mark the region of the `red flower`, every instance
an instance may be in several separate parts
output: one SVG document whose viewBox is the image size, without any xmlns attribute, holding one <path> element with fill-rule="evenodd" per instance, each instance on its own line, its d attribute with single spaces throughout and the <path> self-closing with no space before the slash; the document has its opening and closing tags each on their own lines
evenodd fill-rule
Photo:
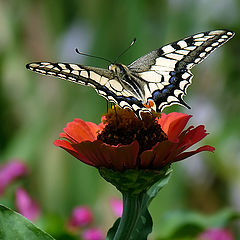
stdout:
<svg viewBox="0 0 240 240">
<path fill-rule="evenodd" d="M 54 144 L 64 149 L 81 161 L 87 164 L 98 168 L 103 167 L 119 171 L 127 169 L 154 169 L 159 170 L 170 163 L 182 160 L 195 154 L 202 151 L 214 151 L 213 147 L 206 145 L 195 150 L 186 152 L 187 149 L 204 138 L 207 134 L 203 125 L 195 127 L 191 126 L 186 130 L 184 129 L 191 116 L 186 114 L 173 112 L 167 115 L 163 113 L 151 115 L 147 113 L 143 116 L 143 121 L 136 118 L 132 111 L 128 109 L 117 109 L 117 112 L 111 111 L 103 118 L 102 123 L 98 125 L 91 122 L 86 122 L 80 119 L 76 119 L 72 122 L 68 123 L 64 129 L 64 133 L 60 133 L 60 137 L 64 139 L 55 140 Z"/>
</svg>

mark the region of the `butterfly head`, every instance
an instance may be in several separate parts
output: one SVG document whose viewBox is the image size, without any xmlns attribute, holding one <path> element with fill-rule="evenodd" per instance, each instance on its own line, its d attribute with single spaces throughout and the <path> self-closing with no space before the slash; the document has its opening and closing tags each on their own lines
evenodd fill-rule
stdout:
<svg viewBox="0 0 240 240">
<path fill-rule="evenodd" d="M 110 68 L 108 69 L 118 75 L 122 75 L 123 74 L 127 71 L 127 67 L 125 65 L 121 64 L 112 64 L 107 68 Z"/>
</svg>

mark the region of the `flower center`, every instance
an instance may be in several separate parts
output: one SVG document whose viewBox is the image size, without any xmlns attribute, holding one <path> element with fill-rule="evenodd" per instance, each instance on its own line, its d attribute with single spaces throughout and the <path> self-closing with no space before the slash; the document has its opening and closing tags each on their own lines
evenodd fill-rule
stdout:
<svg viewBox="0 0 240 240">
<path fill-rule="evenodd" d="M 131 143 L 135 140 L 137 140 L 139 144 L 139 153 L 143 152 L 143 151 L 151 149 L 156 143 L 162 141 L 167 140 L 167 135 L 165 134 L 156 120 L 156 118 L 160 117 L 160 113 L 153 112 L 152 114 L 148 112 L 142 113 L 142 120 L 136 117 L 133 111 L 129 109 L 124 109 L 117 107 L 114 109 L 110 109 L 107 114 L 104 115 L 105 117 L 104 123 L 106 123 L 106 125 L 102 132 L 98 135 L 97 139 L 102 141 L 105 143 L 112 145 L 116 145 L 120 144 L 126 145 Z"/>
</svg>

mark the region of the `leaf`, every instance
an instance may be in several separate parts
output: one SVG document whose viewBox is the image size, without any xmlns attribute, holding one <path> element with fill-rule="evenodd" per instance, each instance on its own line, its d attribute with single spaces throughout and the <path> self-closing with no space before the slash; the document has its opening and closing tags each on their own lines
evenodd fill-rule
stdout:
<svg viewBox="0 0 240 240">
<path fill-rule="evenodd" d="M 137 222 L 134 233 L 132 234 L 132 238 L 130 239 L 146 240 L 148 235 L 152 232 L 152 227 L 153 223 L 152 218 L 148 210 L 149 205 L 153 199 L 157 194 L 168 182 L 171 176 L 171 174 L 172 170 L 169 170 L 165 175 L 148 190 L 145 195 L 143 199 L 141 213 L 140 212 L 141 215 L 138 222 Z"/>
<path fill-rule="evenodd" d="M 118 218 L 114 223 L 113 225 L 109 230 L 107 234 L 106 240 L 112 240 L 114 237 L 119 225 L 121 218 Z"/>
<path fill-rule="evenodd" d="M 2 205 L 0 205 L 0 239 L 5 240 L 13 239 L 22 240 L 53 240 L 55 239 L 41 229 L 40 229 L 28 220 L 26 218 L 10 209 Z"/>
<path fill-rule="evenodd" d="M 217 213 L 208 217 L 204 216 L 202 222 L 205 227 L 210 227 L 208 226 L 216 227 L 220 227 L 218 228 L 224 227 L 228 224 L 234 220 L 240 219 L 240 213 L 233 209 L 223 209 Z"/>
<path fill-rule="evenodd" d="M 152 227 L 153 223 L 152 218 L 147 208 L 146 207 L 144 213 L 143 210 L 140 218 L 139 221 L 138 221 L 134 231 L 132 235 L 131 234 L 131 239 L 146 240 L 148 235 L 152 232 Z"/>
<path fill-rule="evenodd" d="M 178 237 L 186 238 L 195 236 L 206 229 L 211 228 L 224 228 L 234 220 L 236 219 L 240 219 L 240 214 L 233 210 L 229 209 L 225 209 L 215 214 L 210 216 L 201 214 L 194 212 L 173 212 L 164 216 L 161 220 L 161 228 L 158 235 L 160 240 L 178 239 Z"/>
<path fill-rule="evenodd" d="M 158 193 L 168 182 L 171 176 L 172 170 L 173 169 L 169 169 L 165 175 L 157 182 L 148 190 L 145 196 L 144 202 L 143 204 L 148 207 L 153 199 Z"/>
</svg>

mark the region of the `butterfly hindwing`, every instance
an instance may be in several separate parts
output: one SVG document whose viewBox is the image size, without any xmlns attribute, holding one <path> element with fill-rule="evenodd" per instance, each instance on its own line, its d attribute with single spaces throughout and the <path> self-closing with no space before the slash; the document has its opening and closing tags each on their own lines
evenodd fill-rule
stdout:
<svg viewBox="0 0 240 240">
<path fill-rule="evenodd" d="M 196 34 L 191 36 L 164 46 L 151 52 L 131 63 L 128 67 L 131 71 L 138 74 L 146 85 L 147 101 L 152 100 L 155 102 L 158 111 L 162 111 L 167 106 L 174 104 L 179 104 L 188 107 L 182 98 L 186 93 L 187 87 L 191 84 L 191 80 L 193 76 L 190 70 L 194 65 L 199 63 L 205 59 L 210 53 L 234 36 L 233 32 L 225 30 L 218 30 L 214 31 L 210 31 Z"/>
</svg>

